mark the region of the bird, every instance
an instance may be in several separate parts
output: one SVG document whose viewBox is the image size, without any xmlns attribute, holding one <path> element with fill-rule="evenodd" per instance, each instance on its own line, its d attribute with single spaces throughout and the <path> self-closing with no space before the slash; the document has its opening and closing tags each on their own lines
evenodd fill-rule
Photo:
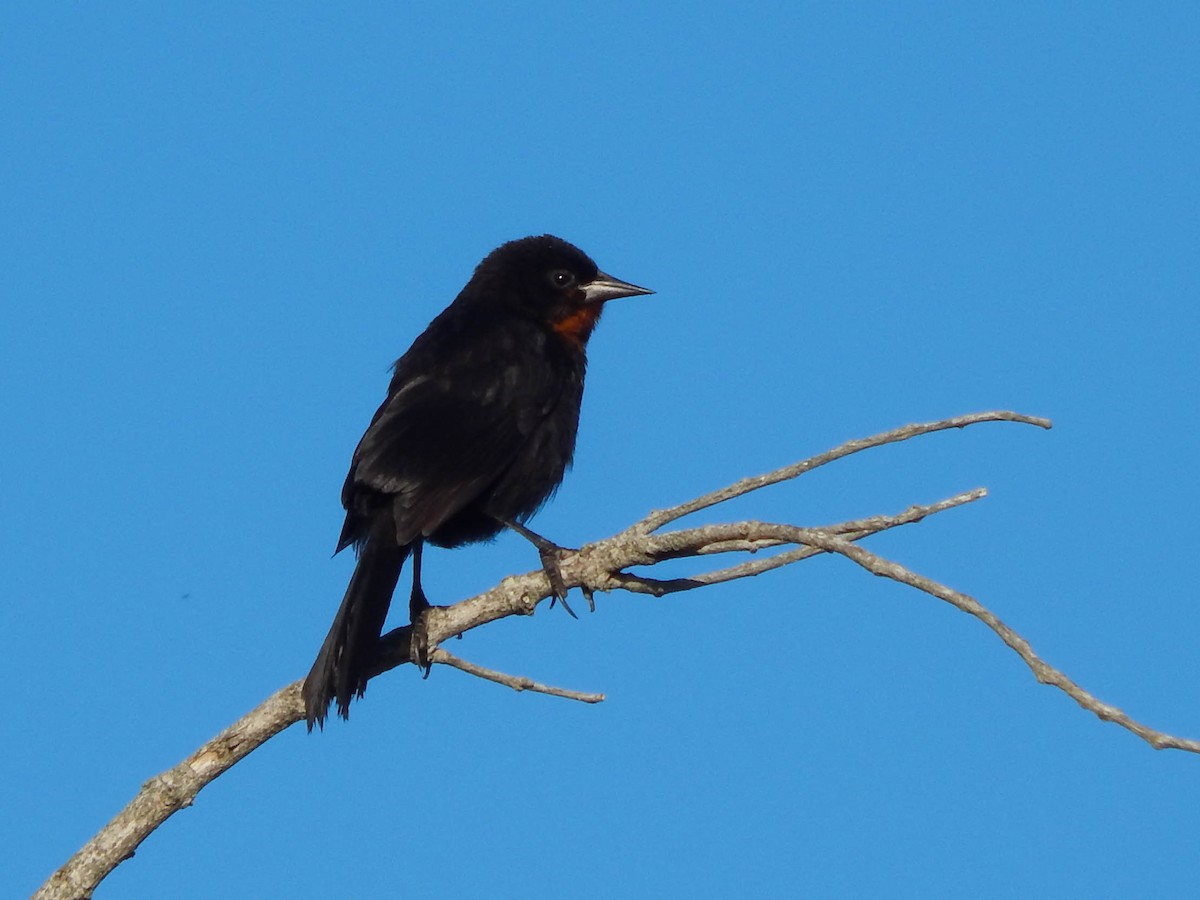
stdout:
<svg viewBox="0 0 1200 900">
<path fill-rule="evenodd" d="M 353 545 L 357 562 L 339 609 L 302 688 L 308 730 L 323 726 L 334 699 L 340 716 L 348 720 L 352 698 L 363 696 L 386 617 L 405 562 L 412 558 L 412 585 L 409 610 L 414 629 L 414 661 L 428 673 L 427 646 L 421 625 L 429 603 L 420 583 L 423 546 L 452 548 L 493 538 L 508 527 L 535 543 L 554 595 L 565 604 L 566 592 L 557 564 L 559 547 L 523 525 L 556 491 L 573 459 L 585 379 L 587 344 L 609 300 L 654 292 L 603 273 L 586 253 L 559 237 L 546 234 L 506 242 L 487 255 L 451 304 L 437 316 L 395 363 L 387 393 L 354 451 L 341 496 L 345 518 L 334 555 Z"/>
</svg>

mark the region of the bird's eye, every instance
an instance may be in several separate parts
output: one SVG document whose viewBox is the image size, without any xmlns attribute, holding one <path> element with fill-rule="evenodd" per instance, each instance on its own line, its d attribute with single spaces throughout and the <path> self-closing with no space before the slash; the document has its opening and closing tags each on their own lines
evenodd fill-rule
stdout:
<svg viewBox="0 0 1200 900">
<path fill-rule="evenodd" d="M 572 286 L 575 282 L 575 277 L 569 270 L 555 270 L 550 273 L 549 277 L 551 284 L 555 287 L 560 289 Z"/>
</svg>

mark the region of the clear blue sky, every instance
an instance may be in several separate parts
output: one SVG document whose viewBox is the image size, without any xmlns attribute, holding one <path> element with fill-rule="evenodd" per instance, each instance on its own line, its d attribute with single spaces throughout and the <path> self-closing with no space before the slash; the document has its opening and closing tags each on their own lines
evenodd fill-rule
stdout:
<svg viewBox="0 0 1200 900">
<path fill-rule="evenodd" d="M 1200 15 L 1193 4 L 554 4 L 402 11 L 392 4 L 23 4 L 0 13 L 0 322 L 0 672 L 7 700 L 0 751 L 4 833 L 0 896 L 26 896 L 139 788 L 309 666 L 340 598 L 353 560 L 330 556 L 340 525 L 339 489 L 352 449 L 386 388 L 387 368 L 497 243 L 547 230 L 580 244 L 607 270 L 659 293 L 613 305 L 594 338 L 576 469 L 534 526 L 566 545 L 599 538 L 662 505 L 902 423 L 1003 406 L 1054 418 L 1053 432 L 995 424 L 874 452 L 739 504 L 727 514 L 814 524 L 891 511 L 986 484 L 988 500 L 872 541 L 870 547 L 977 596 L 1086 687 L 1157 728 L 1200 737 L 1200 619 L 1195 546 L 1200 212 Z M 831 558 L 745 583 L 661 600 L 612 594 L 576 623 L 555 609 L 495 625 L 452 648 L 482 664 L 610 696 L 600 708 L 513 692 L 443 669 L 423 683 L 410 667 L 376 681 L 349 721 L 312 735 L 293 727 L 206 790 L 103 884 L 98 898 L 288 897 L 1195 896 L 1200 759 L 1156 751 L 1043 686 L 981 625 L 939 602 Z M 426 589 L 437 602 L 457 600 L 537 562 L 520 538 L 426 557 Z"/>
</svg>

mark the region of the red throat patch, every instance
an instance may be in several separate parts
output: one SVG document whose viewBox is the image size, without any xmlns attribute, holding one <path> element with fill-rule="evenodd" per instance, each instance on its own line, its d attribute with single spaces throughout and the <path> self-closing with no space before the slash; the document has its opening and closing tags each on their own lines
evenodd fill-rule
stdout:
<svg viewBox="0 0 1200 900">
<path fill-rule="evenodd" d="M 566 340 L 580 349 L 584 347 L 601 315 L 603 304 L 591 303 L 579 307 L 560 319 L 551 323 L 551 328 Z"/>
</svg>

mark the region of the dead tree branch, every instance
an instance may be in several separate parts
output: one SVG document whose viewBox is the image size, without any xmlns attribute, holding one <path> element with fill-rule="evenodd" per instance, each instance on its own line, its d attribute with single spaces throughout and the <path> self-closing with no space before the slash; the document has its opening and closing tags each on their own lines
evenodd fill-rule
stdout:
<svg viewBox="0 0 1200 900">
<path fill-rule="evenodd" d="M 756 490 L 794 478 L 823 465 L 861 451 L 935 432 L 986 422 L 1015 422 L 1050 428 L 1049 420 L 1006 411 L 992 411 L 908 426 L 840 445 L 822 454 L 734 484 L 673 507 L 655 511 L 618 534 L 586 546 L 562 561 L 561 571 L 567 587 L 578 587 L 590 598 L 594 592 L 620 590 L 661 596 L 757 575 L 825 552 L 843 556 L 873 573 L 907 584 L 952 604 L 982 621 L 1024 660 L 1041 682 L 1059 687 L 1084 708 L 1131 731 L 1155 747 L 1200 752 L 1200 742 L 1178 738 L 1148 728 L 1090 694 L 1036 655 L 1028 642 L 972 598 L 871 553 L 855 543 L 871 535 L 979 500 L 987 494 L 981 487 L 928 505 L 915 505 L 900 513 L 847 521 L 815 529 L 758 521 L 712 524 L 661 533 L 665 525 Z M 147 781 L 132 802 L 51 877 L 34 896 L 38 900 L 89 899 L 96 886 L 171 814 L 191 804 L 202 788 L 271 737 L 304 718 L 299 681 L 280 690 L 175 767 Z M 524 677 L 503 674 L 460 659 L 437 646 L 450 638 L 510 615 L 530 615 L 552 592 L 541 570 L 506 578 L 490 590 L 450 606 L 432 608 L 426 621 L 434 661 L 519 690 L 529 690 L 594 703 L 604 696 L 550 687 Z M 755 552 L 774 549 L 775 553 L 682 578 L 660 579 L 629 571 L 672 560 L 735 552 Z M 374 669 L 376 675 L 410 661 L 411 629 L 406 626 L 382 636 Z"/>
</svg>

